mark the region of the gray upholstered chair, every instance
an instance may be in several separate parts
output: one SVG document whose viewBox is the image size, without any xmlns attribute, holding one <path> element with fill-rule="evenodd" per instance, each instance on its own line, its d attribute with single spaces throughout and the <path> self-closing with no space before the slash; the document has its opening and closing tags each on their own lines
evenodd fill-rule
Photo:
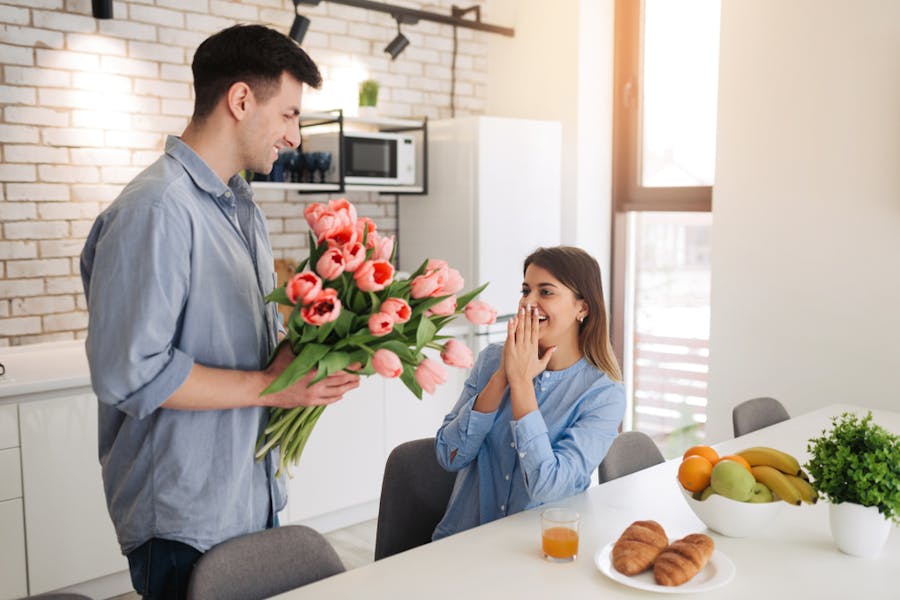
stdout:
<svg viewBox="0 0 900 600">
<path fill-rule="evenodd" d="M 430 542 L 433 531 L 446 510 L 456 477 L 455 473 L 445 471 L 438 463 L 435 452 L 435 438 L 427 438 L 403 443 L 393 450 L 387 460 L 383 480 L 377 524 L 375 550 L 375 561 Z"/>
<path fill-rule="evenodd" d="M 770 397 L 759 397 L 742 402 L 733 408 L 732 415 L 734 436 L 738 437 L 753 431 L 790 419 L 789 413 L 779 401 Z"/>
<path fill-rule="evenodd" d="M 228 540 L 213 547 L 200 558 L 193 570 L 187 593 L 188 600 L 253 600 L 267 598 L 345 571 L 344 565 L 331 545 L 321 534 L 306 526 L 288 525 L 242 536 Z"/>
<path fill-rule="evenodd" d="M 628 431 L 620 434 L 615 438 L 604 459 L 598 467 L 598 478 L 600 484 L 663 462 L 664 458 L 654 441 L 645 433 L 634 431 Z"/>
</svg>

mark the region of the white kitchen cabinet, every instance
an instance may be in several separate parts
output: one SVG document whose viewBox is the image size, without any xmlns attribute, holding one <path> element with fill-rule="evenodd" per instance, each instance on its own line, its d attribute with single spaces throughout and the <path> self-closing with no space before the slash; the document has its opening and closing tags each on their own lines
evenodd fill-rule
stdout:
<svg viewBox="0 0 900 600">
<path fill-rule="evenodd" d="M 18 414 L 16 405 L 2 405 L 0 409 L 0 533 L 0 600 L 6 600 L 21 597 L 27 595 L 27 586 L 21 474 L 18 428 Z"/>
<path fill-rule="evenodd" d="M 298 464 L 291 467 L 293 477 L 288 480 L 289 504 L 287 514 L 287 522 L 311 522 L 321 529 L 330 529 L 344 524 L 340 518 L 330 526 L 327 518 L 330 513 L 338 513 L 369 502 L 378 496 L 383 468 L 383 416 L 382 411 L 383 383 L 377 376 L 363 379 L 359 388 L 349 393 L 340 401 L 327 407 L 313 430 Z"/>
<path fill-rule="evenodd" d="M 19 408 L 29 589 L 32 595 L 60 588 L 127 569 L 127 561 L 121 554 L 105 503 L 97 447 L 97 399 L 91 392 L 19 404 Z"/>
<path fill-rule="evenodd" d="M 24 531 L 22 510 L 23 512 L 22 498 L 0 501 L 0 559 L 0 600 L 8 600 L 27 596 L 27 588 Z"/>
</svg>

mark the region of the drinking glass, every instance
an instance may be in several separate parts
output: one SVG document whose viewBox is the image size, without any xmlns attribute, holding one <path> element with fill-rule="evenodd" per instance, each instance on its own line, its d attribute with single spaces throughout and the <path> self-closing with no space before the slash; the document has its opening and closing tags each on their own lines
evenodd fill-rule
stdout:
<svg viewBox="0 0 900 600">
<path fill-rule="evenodd" d="M 541 513 L 542 547 L 544 557 L 551 562 L 570 562 L 576 559 L 578 551 L 578 531 L 580 515 L 573 510 L 562 508 L 548 508 Z"/>
<path fill-rule="evenodd" d="M 332 154 L 329 152 L 320 152 L 318 166 L 320 173 L 320 182 L 325 183 L 325 176 L 326 172 L 330 169 L 332 162 Z"/>
</svg>

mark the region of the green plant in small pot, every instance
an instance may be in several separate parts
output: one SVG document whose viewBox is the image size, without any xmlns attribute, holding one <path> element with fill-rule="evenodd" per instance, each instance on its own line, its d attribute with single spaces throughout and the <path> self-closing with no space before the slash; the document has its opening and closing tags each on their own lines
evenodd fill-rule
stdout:
<svg viewBox="0 0 900 600">
<path fill-rule="evenodd" d="M 363 80 L 359 85 L 359 112 L 360 116 L 366 116 L 367 114 L 374 115 L 375 109 L 377 105 L 379 86 L 378 81 L 371 79 Z"/>
<path fill-rule="evenodd" d="M 839 550 L 857 556 L 876 556 L 886 543 L 892 524 L 900 524 L 900 437 L 873 423 L 871 411 L 862 420 L 853 414 L 844 412 L 840 417 L 833 417 L 831 430 L 823 430 L 822 436 L 810 438 L 807 449 L 811 456 L 805 467 L 813 479 L 812 484 L 830 503 L 829 514 L 832 533 Z"/>
</svg>

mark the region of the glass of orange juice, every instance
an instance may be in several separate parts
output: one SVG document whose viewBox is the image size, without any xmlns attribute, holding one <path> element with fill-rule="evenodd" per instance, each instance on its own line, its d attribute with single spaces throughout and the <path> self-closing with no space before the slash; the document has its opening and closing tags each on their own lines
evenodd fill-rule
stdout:
<svg viewBox="0 0 900 600">
<path fill-rule="evenodd" d="M 578 550 L 578 540 L 579 514 L 573 510 L 562 508 L 548 508 L 541 513 L 542 542 L 543 554 L 547 560 L 554 562 L 569 562 L 575 560 Z"/>
</svg>

